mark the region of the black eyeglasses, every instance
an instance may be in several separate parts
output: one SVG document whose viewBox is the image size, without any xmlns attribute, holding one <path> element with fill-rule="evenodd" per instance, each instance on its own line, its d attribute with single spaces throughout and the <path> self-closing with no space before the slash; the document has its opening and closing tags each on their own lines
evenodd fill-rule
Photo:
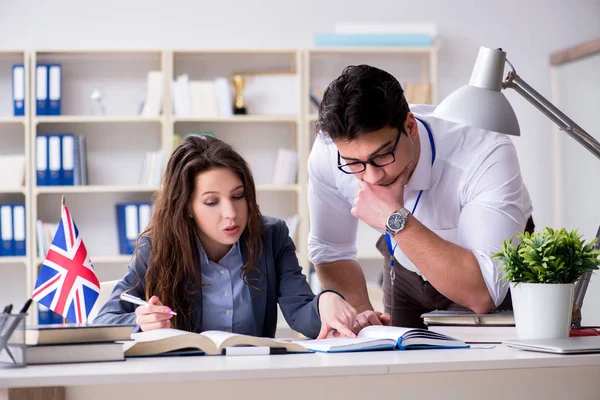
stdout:
<svg viewBox="0 0 600 400">
<path fill-rule="evenodd" d="M 367 163 L 375 167 L 383 167 L 391 164 L 395 162 L 395 155 L 396 151 L 401 135 L 402 131 L 399 131 L 397 138 L 393 147 L 391 151 L 383 154 L 377 155 L 373 157 L 366 161 L 358 161 L 352 162 L 345 164 L 341 165 L 341 158 L 339 150 L 337 154 L 338 160 L 338 169 L 347 174 L 356 174 L 365 171 Z"/>
</svg>

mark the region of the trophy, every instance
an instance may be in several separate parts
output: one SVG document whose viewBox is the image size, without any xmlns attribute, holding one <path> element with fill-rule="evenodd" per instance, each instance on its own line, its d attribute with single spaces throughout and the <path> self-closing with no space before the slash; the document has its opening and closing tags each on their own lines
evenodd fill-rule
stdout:
<svg viewBox="0 0 600 400">
<path fill-rule="evenodd" d="M 243 92 L 247 82 L 247 80 L 243 75 L 237 74 L 232 77 L 232 83 L 234 87 L 234 95 L 233 114 L 240 115 L 247 114 L 247 110 L 244 101 L 243 96 Z"/>
</svg>

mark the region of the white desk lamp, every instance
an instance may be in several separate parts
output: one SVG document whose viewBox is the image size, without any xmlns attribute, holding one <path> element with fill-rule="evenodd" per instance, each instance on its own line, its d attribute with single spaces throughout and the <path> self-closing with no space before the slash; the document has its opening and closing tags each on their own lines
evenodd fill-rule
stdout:
<svg viewBox="0 0 600 400">
<path fill-rule="evenodd" d="M 515 112 L 501 90 L 509 88 L 516 91 L 590 152 L 600 159 L 600 143 L 525 82 L 517 74 L 513 66 L 506 58 L 506 53 L 500 49 L 480 48 L 469 83 L 450 94 L 435 109 L 434 116 L 450 121 L 479 128 L 516 136 L 520 136 L 520 129 Z M 576 309 L 580 311 L 590 278 L 591 273 L 586 273 L 579 279 L 575 289 L 574 304 Z M 503 76 L 505 63 L 509 64 L 511 70 L 503 81 Z M 600 228 L 597 235 L 600 239 Z"/>
</svg>

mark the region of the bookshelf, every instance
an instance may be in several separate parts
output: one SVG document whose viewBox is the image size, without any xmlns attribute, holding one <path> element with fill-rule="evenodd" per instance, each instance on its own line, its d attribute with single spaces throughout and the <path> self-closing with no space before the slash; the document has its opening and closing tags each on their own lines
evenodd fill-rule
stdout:
<svg viewBox="0 0 600 400">
<path fill-rule="evenodd" d="M 22 50 L 5 50 L 0 52 L 0 144 L 0 155 L 15 155 L 24 157 L 25 176 L 23 184 L 12 187 L 6 187 L 0 188 L 0 203 L 27 203 L 30 197 L 30 188 L 28 176 L 29 142 L 29 136 L 30 126 L 29 122 L 30 110 L 26 102 L 30 84 L 29 75 L 28 53 Z M 29 260 L 27 256 L 10 256 L 0 257 L 0 304 L 5 305 L 12 301 L 17 308 L 27 299 L 28 283 L 31 278 L 31 272 L 29 268 Z M 13 111 L 13 69 L 14 64 L 22 64 L 24 68 L 24 88 L 25 116 L 15 117 Z M 28 208 L 26 207 L 25 223 L 27 227 L 31 217 Z M 2 171 L 3 174 L 15 174 L 14 166 L 10 166 L 11 171 Z"/>
<path fill-rule="evenodd" d="M 37 249 L 36 220 L 58 223 L 60 215 L 60 197 L 64 195 L 101 281 L 121 278 L 132 256 L 119 254 L 114 206 L 117 202 L 136 201 L 151 201 L 158 187 L 138 183 L 145 152 L 162 150 L 164 167 L 177 137 L 188 132 L 209 132 L 231 144 L 248 160 L 254 173 L 259 204 L 264 214 L 284 218 L 297 215 L 301 218 L 294 238 L 300 263 L 306 276 L 310 276 L 311 267 L 308 260 L 307 241 L 310 228 L 307 201 L 308 174 L 305 168 L 312 143 L 317 112 L 309 97 L 311 88 L 324 88 L 346 65 L 360 63 L 380 66 L 406 81 L 431 83 L 431 102 L 437 103 L 437 48 L 381 48 L 361 47 L 355 48 L 280 49 L 152 50 L 62 50 L 0 51 L 0 138 L 5 152 L 25 155 L 26 164 L 25 182 L 23 187 L 0 190 L 0 202 L 24 202 L 26 206 L 27 255 L 23 257 L 0 257 L 0 302 L 23 302 L 31 293 L 42 258 Z M 248 115 L 221 115 L 203 116 L 177 115 L 172 95 L 163 96 L 159 115 L 140 116 L 141 104 L 145 99 L 149 71 L 161 71 L 162 94 L 170 94 L 173 82 L 180 74 L 187 74 L 190 80 L 210 80 L 239 73 L 255 76 L 290 75 L 295 82 L 283 96 L 280 92 L 276 110 L 270 112 L 248 97 Z M 88 186 L 36 186 L 36 134 L 66 132 L 85 136 L 88 159 Z M 56 116 L 38 116 L 35 112 L 35 65 L 47 62 L 61 63 L 62 69 L 62 113 Z M 297 180 L 290 184 L 274 184 L 273 177 L 278 148 L 295 150 L 298 156 Z M 26 90 L 26 115 L 14 118 L 12 110 L 12 64 L 25 64 Z M 378 234 L 367 227 L 360 227 L 358 239 L 366 245 L 359 247 L 360 262 L 373 272 L 381 269 L 381 257 L 373 246 Z M 94 112 L 91 94 L 96 89 L 102 93 L 105 114 Z M 28 323 L 35 323 L 38 316 L 33 313 Z M 281 110 L 280 105 L 288 106 L 288 110 Z"/>
</svg>

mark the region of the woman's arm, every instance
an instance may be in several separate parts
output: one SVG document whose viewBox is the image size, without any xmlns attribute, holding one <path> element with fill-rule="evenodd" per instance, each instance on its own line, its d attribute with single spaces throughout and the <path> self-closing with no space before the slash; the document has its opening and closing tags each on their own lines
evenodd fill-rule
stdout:
<svg viewBox="0 0 600 400">
<path fill-rule="evenodd" d="M 123 290 L 134 296 L 144 299 L 145 295 L 145 288 L 144 279 L 147 268 L 147 262 L 150 250 L 150 242 L 146 237 L 140 239 L 140 244 L 134 258 L 128 267 L 127 273 L 118 283 L 115 287 L 109 299 L 103 306 L 94 320 L 94 324 L 127 324 L 136 325 L 136 318 L 135 309 L 137 306 L 128 302 L 121 301 L 119 297 Z M 135 330 L 138 330 L 137 325 Z"/>
<path fill-rule="evenodd" d="M 289 230 L 283 221 L 277 220 L 277 236 L 273 242 L 274 255 L 278 280 L 278 303 L 285 318 L 291 328 L 310 338 L 316 338 L 321 333 L 325 335 L 333 328 L 344 330 L 343 326 L 334 324 L 336 321 L 343 320 L 343 316 L 331 316 L 331 321 L 325 332 L 321 332 L 322 324 L 319 309 L 319 303 L 322 295 L 334 291 L 323 291 L 318 296 L 314 295 L 300 266 L 297 258 L 295 245 L 289 235 Z M 328 311 L 339 311 L 343 313 L 351 309 L 350 305 L 342 301 L 348 310 L 342 310 L 335 306 L 336 302 L 329 298 L 329 303 Z M 346 330 L 350 335 L 351 333 L 347 328 Z M 341 296 L 335 292 L 335 296 Z M 354 320 L 354 316 L 348 319 Z"/>
</svg>

